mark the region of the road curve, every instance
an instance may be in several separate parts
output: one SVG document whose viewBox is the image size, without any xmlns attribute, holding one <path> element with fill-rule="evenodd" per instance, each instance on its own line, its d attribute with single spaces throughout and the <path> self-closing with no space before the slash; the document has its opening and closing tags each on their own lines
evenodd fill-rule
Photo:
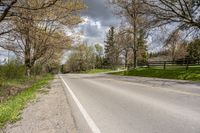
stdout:
<svg viewBox="0 0 200 133">
<path fill-rule="evenodd" d="M 170 88 L 168 88 L 161 86 L 157 86 L 155 87 L 149 84 L 132 82 L 124 80 L 120 78 L 113 78 L 112 76 L 102 75 L 95 75 L 73 74 L 62 75 L 63 79 L 71 89 L 81 104 L 90 116 L 102 133 L 200 133 L 200 86 L 193 86 L 193 84 L 185 85 L 183 89 L 180 88 L 181 84 Z"/>
</svg>

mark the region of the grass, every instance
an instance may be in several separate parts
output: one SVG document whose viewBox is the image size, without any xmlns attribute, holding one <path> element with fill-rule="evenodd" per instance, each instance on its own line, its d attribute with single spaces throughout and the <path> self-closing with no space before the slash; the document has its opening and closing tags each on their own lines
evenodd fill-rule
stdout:
<svg viewBox="0 0 200 133">
<path fill-rule="evenodd" d="M 92 70 L 83 71 L 80 73 L 87 74 L 95 74 L 109 72 L 114 71 L 111 69 L 90 69 Z"/>
<path fill-rule="evenodd" d="M 200 66 L 196 66 L 194 67 L 190 67 L 189 70 L 185 70 L 185 68 L 179 67 L 167 67 L 169 68 L 165 70 L 158 68 L 160 67 L 146 68 L 140 68 L 133 70 L 121 72 L 111 73 L 111 74 L 115 75 L 128 76 L 132 76 L 149 77 L 157 78 L 170 79 L 186 80 L 199 81 L 200 81 Z"/>
<path fill-rule="evenodd" d="M 5 79 L 1 80 L 0 91 L 0 104 L 2 99 L 1 98 L 5 99 L 10 98 L 8 97 L 13 95 L 14 94 L 9 94 L 9 93 L 11 90 L 11 88 L 15 88 L 15 93 L 21 90 L 23 90 L 23 88 L 27 88 L 27 87 L 32 85 L 35 81 L 40 78 L 39 76 L 33 77 L 35 76 L 30 77 L 26 77 L 24 76 L 22 77 L 10 79 Z"/>
<path fill-rule="evenodd" d="M 4 126 L 6 123 L 11 122 L 11 123 L 16 121 L 20 119 L 21 112 L 29 101 L 34 99 L 35 98 L 36 98 L 37 91 L 43 86 L 47 84 L 49 80 L 51 80 L 53 78 L 52 75 L 48 75 L 41 78 L 41 79 L 36 82 L 30 87 L 26 89 L 20 93 L 15 96 L 14 96 L 10 98 L 6 101 L 2 103 L 0 103 L 0 128 Z"/>
</svg>

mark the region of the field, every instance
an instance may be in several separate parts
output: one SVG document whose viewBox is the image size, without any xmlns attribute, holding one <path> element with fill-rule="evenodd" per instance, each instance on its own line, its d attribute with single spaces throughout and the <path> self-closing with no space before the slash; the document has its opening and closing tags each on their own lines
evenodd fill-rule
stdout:
<svg viewBox="0 0 200 133">
<path fill-rule="evenodd" d="M 114 71 L 111 69 L 92 69 L 90 70 L 80 72 L 83 74 L 91 74 L 104 73 Z"/>
<path fill-rule="evenodd" d="M 112 73 L 111 74 L 115 75 L 128 76 L 132 76 L 149 77 L 159 78 L 170 79 L 186 80 L 199 81 L 200 81 L 200 66 L 190 66 L 189 70 L 186 70 L 185 67 L 177 66 L 167 66 L 166 70 L 163 69 L 163 67 L 158 67 L 144 68 L 140 68 L 127 71 Z"/>
</svg>

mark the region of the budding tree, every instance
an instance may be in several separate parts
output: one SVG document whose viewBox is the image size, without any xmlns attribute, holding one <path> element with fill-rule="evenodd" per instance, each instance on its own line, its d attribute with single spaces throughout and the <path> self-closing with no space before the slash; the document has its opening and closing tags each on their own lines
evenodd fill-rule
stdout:
<svg viewBox="0 0 200 133">
<path fill-rule="evenodd" d="M 121 16 L 126 19 L 128 23 L 131 27 L 127 32 L 133 34 L 133 47 L 132 47 L 134 55 L 134 68 L 138 67 L 137 66 L 137 55 L 139 39 L 140 35 L 145 33 L 149 25 L 148 24 L 148 15 L 147 17 L 145 13 L 146 11 L 146 7 L 141 0 L 111 0 L 111 2 L 116 8 L 117 14 Z"/>
<path fill-rule="evenodd" d="M 37 61 L 47 56 L 47 54 L 51 55 L 59 49 L 65 49 L 69 47 L 69 38 L 65 34 L 65 27 L 70 27 L 77 24 L 81 22 L 80 16 L 78 15 L 81 10 L 84 9 L 84 5 L 81 1 L 77 0 L 68 0 L 70 1 L 56 0 L 43 1 L 37 0 L 28 0 L 24 1 L 20 0 L 12 7 L 15 7 L 11 10 L 17 13 L 9 19 L 9 23 L 12 24 L 13 28 L 12 32 L 8 33 L 11 35 L 8 38 L 9 42 L 13 41 L 10 43 L 4 44 L 0 46 L 6 49 L 11 50 L 17 54 L 22 55 L 24 59 L 24 63 L 26 68 L 27 75 L 30 75 L 30 71 L 31 69 Z M 9 39 L 12 37 L 13 39 Z"/>
</svg>

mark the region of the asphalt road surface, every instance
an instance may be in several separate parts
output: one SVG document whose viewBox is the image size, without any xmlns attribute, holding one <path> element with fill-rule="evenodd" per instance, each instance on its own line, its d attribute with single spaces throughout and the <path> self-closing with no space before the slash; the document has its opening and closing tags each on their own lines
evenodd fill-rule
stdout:
<svg viewBox="0 0 200 133">
<path fill-rule="evenodd" d="M 62 75 L 62 77 L 71 89 L 81 104 L 87 112 L 94 122 L 99 129 L 101 133 L 200 133 L 200 84 L 196 83 L 176 82 L 177 81 L 160 80 L 156 81 L 156 79 L 140 78 L 118 77 L 103 75 L 87 75 L 72 74 Z"/>
</svg>

